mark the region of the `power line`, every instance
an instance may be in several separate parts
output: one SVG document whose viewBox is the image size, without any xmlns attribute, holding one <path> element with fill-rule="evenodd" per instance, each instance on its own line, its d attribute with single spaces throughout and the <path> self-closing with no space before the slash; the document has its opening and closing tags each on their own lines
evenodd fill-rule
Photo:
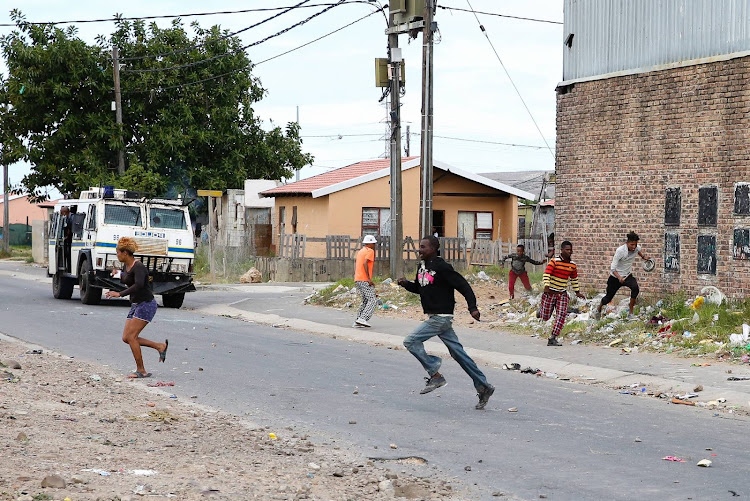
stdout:
<svg viewBox="0 0 750 501">
<path fill-rule="evenodd" d="M 346 137 L 352 137 L 375 136 L 382 136 L 382 134 L 370 133 L 365 133 L 361 134 L 340 134 L 318 135 L 304 135 L 299 137 L 306 138 L 323 138 L 336 139 Z"/>
<path fill-rule="evenodd" d="M 522 148 L 537 149 L 537 150 L 542 149 L 549 148 L 549 145 L 543 146 L 532 145 L 516 143 L 501 142 L 497 141 L 481 140 L 449 136 L 435 135 L 432 137 L 438 138 L 452 140 L 475 143 L 498 145 L 505 146 Z M 420 132 L 413 132 L 412 135 L 420 135 Z"/>
<path fill-rule="evenodd" d="M 487 144 L 541 150 L 548 148 L 548 146 L 531 145 L 527 144 L 503 142 L 498 141 L 482 140 L 450 136 L 434 135 L 433 137 L 438 138 L 465 142 Z M 337 134 L 315 135 L 302 135 L 301 138 L 318 138 L 339 139 L 349 137 L 365 137 L 382 136 L 382 134 L 376 133 L 360 133 L 356 134 Z M 421 132 L 411 132 L 410 135 L 415 136 L 419 136 Z"/>
<path fill-rule="evenodd" d="M 525 17 L 509 15 L 497 13 L 469 10 L 456 7 L 452 7 L 448 6 L 438 5 L 437 7 L 447 10 L 452 10 L 464 12 L 468 12 L 472 13 L 513 19 L 536 22 L 561 25 L 565 24 L 563 22 L 534 18 Z"/>
<path fill-rule="evenodd" d="M 324 9 L 294 24 L 260 40 L 231 51 L 199 61 L 163 68 L 138 69 L 134 70 L 121 70 L 125 73 L 142 73 L 161 72 L 187 68 L 191 67 L 232 55 L 242 52 L 251 47 L 256 46 L 290 31 L 293 29 L 305 24 L 315 18 L 337 6 L 342 4 L 347 0 L 339 0 L 339 2 L 332 4 Z"/>
<path fill-rule="evenodd" d="M 257 66 L 268 61 L 272 60 L 304 47 L 351 26 L 378 12 L 384 12 L 385 6 L 376 10 L 371 13 L 335 30 L 313 40 L 297 47 L 276 55 L 254 64 L 253 66 Z M 236 73 L 236 70 L 227 72 L 191 82 L 165 87 L 160 87 L 155 90 L 168 90 L 197 84 L 221 78 Z M 149 91 L 140 91 L 143 92 L 154 92 L 154 90 Z"/>
<path fill-rule="evenodd" d="M 224 35 L 216 39 L 209 40 L 203 43 L 168 52 L 152 55 L 128 57 L 120 59 L 121 62 L 139 60 L 151 58 L 155 58 L 179 54 L 202 47 L 210 43 L 215 43 L 230 38 L 248 30 L 254 28 L 279 17 L 297 8 L 301 7 L 311 0 L 303 0 L 298 4 L 256 23 L 241 29 L 235 32 Z"/>
<path fill-rule="evenodd" d="M 33 22 L 23 21 L 22 24 L 35 25 L 81 24 L 86 23 L 112 22 L 119 21 L 132 21 L 162 19 L 192 17 L 207 16 L 270 11 L 284 10 L 289 8 L 289 6 L 283 6 L 281 7 L 272 7 L 222 11 L 204 12 L 180 14 L 157 15 L 134 17 L 120 17 L 93 19 Z M 314 4 L 300 6 L 299 8 L 311 8 L 335 5 L 331 3 L 318 3 Z M 373 4 L 366 0 L 348 0 L 348 3 L 356 3 Z M 17 23 L 0 23 L 0 27 L 16 27 Z"/>
<path fill-rule="evenodd" d="M 255 64 L 257 65 L 270 61 L 277 58 L 295 51 L 329 36 L 371 16 L 372 15 L 378 12 L 384 12 L 385 6 L 384 6 L 350 23 L 324 35 L 315 39 L 304 44 L 284 52 L 263 60 Z"/>
<path fill-rule="evenodd" d="M 554 157 L 554 153 L 548 143 L 534 117 L 509 73 L 488 35 L 485 28 L 479 20 L 476 12 L 471 5 L 470 0 L 466 0 L 477 21 L 482 32 L 486 38 L 502 67 L 530 117 L 550 153 Z"/>
</svg>

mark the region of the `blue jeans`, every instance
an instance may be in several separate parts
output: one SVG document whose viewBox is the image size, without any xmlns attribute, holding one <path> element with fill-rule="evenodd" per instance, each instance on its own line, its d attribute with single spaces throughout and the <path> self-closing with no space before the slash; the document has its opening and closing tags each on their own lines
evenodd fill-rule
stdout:
<svg viewBox="0 0 750 501">
<path fill-rule="evenodd" d="M 488 386 L 486 377 L 464 350 L 452 326 L 453 318 L 436 315 L 432 315 L 404 339 L 404 345 L 419 361 L 431 377 L 440 370 L 442 362 L 440 357 L 427 354 L 423 343 L 434 336 L 438 336 L 446 346 L 451 356 L 472 379 L 477 391 L 481 391 Z"/>
</svg>

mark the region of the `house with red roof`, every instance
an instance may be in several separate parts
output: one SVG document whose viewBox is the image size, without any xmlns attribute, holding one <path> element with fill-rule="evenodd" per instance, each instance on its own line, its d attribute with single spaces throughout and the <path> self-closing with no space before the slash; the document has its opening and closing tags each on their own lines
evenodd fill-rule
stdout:
<svg viewBox="0 0 750 501">
<path fill-rule="evenodd" d="M 322 238 L 328 235 L 348 235 L 359 240 L 365 235 L 381 236 L 390 234 L 390 159 L 377 159 L 360 162 L 305 179 L 263 191 L 260 197 L 274 197 L 273 220 L 273 245 L 278 246 L 280 234 L 303 234 L 309 237 Z M 439 236 L 495 240 L 515 240 L 518 233 L 518 198 L 533 199 L 533 194 L 435 160 L 433 172 L 433 220 Z M 403 214 L 403 235 L 418 240 L 420 205 L 420 157 L 402 158 Z M 305 257 L 326 257 L 325 243 L 307 243 Z"/>
</svg>

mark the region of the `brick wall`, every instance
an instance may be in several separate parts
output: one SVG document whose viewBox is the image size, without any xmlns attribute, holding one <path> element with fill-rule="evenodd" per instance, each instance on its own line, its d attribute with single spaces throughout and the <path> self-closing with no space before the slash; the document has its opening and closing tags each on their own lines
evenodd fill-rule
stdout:
<svg viewBox="0 0 750 501">
<path fill-rule="evenodd" d="M 734 213 L 735 183 L 750 182 L 750 58 L 745 58 L 581 83 L 557 90 L 557 138 L 555 220 L 557 246 L 562 240 L 571 239 L 583 284 L 603 290 L 614 250 L 623 243 L 629 229 L 639 233 L 644 251 L 656 260 L 656 270 L 646 274 L 638 264 L 635 273 L 644 291 L 651 292 L 686 290 L 691 296 L 707 285 L 715 285 L 730 297 L 745 297 L 750 289 L 750 261 L 733 258 L 734 228 L 750 228 L 750 216 L 739 216 Z M 718 220 L 715 226 L 698 226 L 699 189 L 703 186 L 716 186 L 718 190 Z M 716 235 L 716 274 L 699 274 L 697 248 L 698 235 Z M 667 188 L 681 188 L 681 217 L 679 226 L 665 226 L 665 193 Z M 664 259 L 666 231 L 678 233 L 681 246 L 679 272 L 665 271 Z"/>
</svg>

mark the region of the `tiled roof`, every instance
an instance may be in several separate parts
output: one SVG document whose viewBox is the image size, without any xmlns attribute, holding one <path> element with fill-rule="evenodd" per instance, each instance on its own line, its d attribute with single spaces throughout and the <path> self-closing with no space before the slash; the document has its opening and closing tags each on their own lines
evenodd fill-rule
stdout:
<svg viewBox="0 0 750 501">
<path fill-rule="evenodd" d="M 262 196 L 280 196 L 294 194 L 311 194 L 315 190 L 323 188 L 367 174 L 389 168 L 390 166 L 390 159 L 374 159 L 360 162 L 343 167 L 318 175 L 261 192 Z M 418 157 L 414 156 L 410 157 L 402 158 L 402 163 Z"/>
</svg>

